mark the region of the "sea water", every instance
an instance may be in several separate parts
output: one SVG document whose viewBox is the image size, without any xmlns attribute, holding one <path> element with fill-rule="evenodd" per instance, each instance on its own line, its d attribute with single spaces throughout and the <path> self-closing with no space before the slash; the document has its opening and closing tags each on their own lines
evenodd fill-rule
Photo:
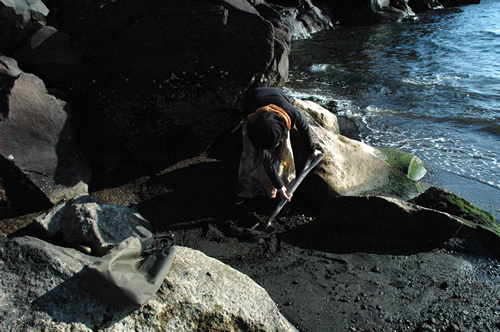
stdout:
<svg viewBox="0 0 500 332">
<path fill-rule="evenodd" d="M 417 15 L 415 20 L 360 27 L 338 27 L 315 34 L 309 39 L 293 41 L 290 59 L 290 75 L 284 89 L 294 97 L 302 98 L 312 96 L 322 103 L 331 105 L 337 114 L 352 118 L 363 124 L 362 141 L 373 146 L 394 147 L 417 155 L 430 171 L 425 179 L 453 191 L 499 218 L 500 208 L 500 0 L 483 0 L 480 4 L 430 11 Z"/>
</svg>

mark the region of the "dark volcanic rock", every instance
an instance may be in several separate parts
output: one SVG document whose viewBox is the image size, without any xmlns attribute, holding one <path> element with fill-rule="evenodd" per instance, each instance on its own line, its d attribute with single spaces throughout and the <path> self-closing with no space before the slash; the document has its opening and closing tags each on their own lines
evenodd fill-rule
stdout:
<svg viewBox="0 0 500 332">
<path fill-rule="evenodd" d="M 69 122 L 70 117 L 69 106 L 66 102 L 49 93 L 44 84 L 38 77 L 19 71 L 14 60 L 1 56 L 0 61 L 0 86 L 2 86 L 0 101 L 2 108 L 0 123 L 0 149 L 1 159 L 0 178 L 3 179 L 6 195 L 12 203 L 14 210 L 19 209 L 25 212 L 32 212 L 39 208 L 46 208 L 52 203 L 56 203 L 79 194 L 87 193 L 87 185 L 90 179 L 90 170 L 72 137 Z"/>
<path fill-rule="evenodd" d="M 329 5 L 323 6 L 319 8 L 309 0 L 300 0 L 288 1 L 272 0 L 270 1 L 264 1 L 254 4 L 256 8 L 263 17 L 272 22 L 274 26 L 284 25 L 289 30 L 294 38 L 306 38 L 316 32 L 327 29 L 333 26 L 332 18 L 329 14 Z"/>
<path fill-rule="evenodd" d="M 468 5 L 475 4 L 479 4 L 480 2 L 480 0 L 440 0 L 444 7 L 454 7 Z"/>
<path fill-rule="evenodd" d="M 352 1 L 339 1 L 334 4 L 332 12 L 334 12 L 341 24 L 348 25 L 365 25 L 383 22 L 395 22 L 414 17 L 415 15 L 406 0 L 395 0 L 391 1 L 387 0 L 356 0 Z"/>
<path fill-rule="evenodd" d="M 429 10 L 436 9 L 442 9 L 443 5 L 437 0 L 409 0 L 409 5 L 412 9 L 413 11 L 417 13 Z"/>
<path fill-rule="evenodd" d="M 72 96 L 78 113 L 78 123 L 81 142 L 93 165 L 98 170 L 109 170 L 119 166 L 157 164 L 179 154 L 192 155 L 204 151 L 217 135 L 230 127 L 240 115 L 234 110 L 239 97 L 250 85 L 281 85 L 287 77 L 290 34 L 283 26 L 276 27 L 259 15 L 256 9 L 244 0 L 220 0 L 211 2 L 183 1 L 166 4 L 161 1 L 87 2 L 79 4 L 61 2 L 52 4 L 57 8 L 48 20 L 55 28 L 68 34 L 76 51 L 82 54 L 81 61 L 73 66 L 66 77 L 55 77 L 49 72 L 35 72 Z"/>
</svg>

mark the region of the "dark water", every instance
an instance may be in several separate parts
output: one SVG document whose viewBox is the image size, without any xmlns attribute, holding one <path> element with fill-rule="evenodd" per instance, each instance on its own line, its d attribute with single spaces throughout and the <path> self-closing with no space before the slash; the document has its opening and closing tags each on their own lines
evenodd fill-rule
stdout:
<svg viewBox="0 0 500 332">
<path fill-rule="evenodd" d="M 415 21 L 383 24 L 367 27 L 338 28 L 319 33 L 306 40 L 294 41 L 290 58 L 290 78 L 286 85 L 287 92 L 296 97 L 312 96 L 336 106 L 338 114 L 360 119 L 366 127 L 361 139 L 370 145 L 395 147 L 419 156 L 427 166 L 429 173 L 426 177 L 436 184 L 452 190 L 486 210 L 495 214 L 498 221 L 500 202 L 500 0 L 483 0 L 481 4 L 428 12 L 417 16 Z"/>
</svg>

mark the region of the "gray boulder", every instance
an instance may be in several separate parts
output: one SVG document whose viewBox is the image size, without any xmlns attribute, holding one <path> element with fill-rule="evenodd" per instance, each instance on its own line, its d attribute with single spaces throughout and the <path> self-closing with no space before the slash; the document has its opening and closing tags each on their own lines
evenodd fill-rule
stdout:
<svg viewBox="0 0 500 332">
<path fill-rule="evenodd" d="M 92 196 L 86 195 L 74 199 L 55 207 L 46 213 L 39 216 L 35 222 L 43 232 L 49 239 L 54 239 L 60 235 L 66 246 L 70 247 L 77 248 L 95 256 L 102 256 L 115 246 L 130 236 L 145 237 L 149 235 L 152 230 L 150 223 L 134 210 L 125 206 L 104 204 Z"/>
<path fill-rule="evenodd" d="M 32 237 L 21 237 L 10 240 L 0 251 L 1 262 L 0 267 L 0 329 L 5 330 L 13 330 L 38 331 L 42 330 L 61 331 L 75 330 L 80 331 L 128 331 L 133 330 L 156 331 L 206 331 L 210 330 L 229 331 L 235 330 L 256 331 L 293 331 L 297 330 L 280 314 L 278 309 L 265 290 L 248 277 L 228 266 L 195 250 L 178 246 L 175 259 L 165 281 L 156 295 L 140 309 L 133 311 L 123 311 L 104 305 L 82 288 L 82 282 L 85 275 L 84 267 L 94 261 L 94 257 L 85 255 L 73 249 L 58 247 Z"/>
<path fill-rule="evenodd" d="M 18 68 L 16 62 L 9 58 L 0 55 L 0 85 L 4 87 L 0 92 L 0 142 L 0 161 L 2 165 L 0 176 L 4 181 L 4 187 L 12 205 L 21 208 L 46 206 L 51 203 L 55 204 L 61 201 L 87 193 L 91 173 L 89 166 L 75 142 L 70 129 L 70 105 L 47 90 L 43 81 L 34 75 L 22 72 Z"/>
</svg>

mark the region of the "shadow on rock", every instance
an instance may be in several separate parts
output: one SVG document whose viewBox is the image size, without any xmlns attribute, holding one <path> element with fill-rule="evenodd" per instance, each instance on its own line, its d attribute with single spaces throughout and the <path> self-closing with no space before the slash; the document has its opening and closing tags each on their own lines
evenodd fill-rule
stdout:
<svg viewBox="0 0 500 332">
<path fill-rule="evenodd" d="M 46 313 L 55 321 L 71 324 L 72 323 L 79 322 L 89 326 L 96 324 L 91 322 L 97 322 L 100 329 L 112 326 L 117 322 L 130 314 L 134 310 L 123 311 L 105 306 L 103 303 L 101 310 L 90 311 L 88 305 L 96 306 L 97 300 L 81 288 L 85 274 L 85 268 L 75 275 L 61 283 L 57 286 L 36 299 L 33 304 L 37 309 Z"/>
<path fill-rule="evenodd" d="M 283 234 L 283 240 L 299 247 L 333 253 L 351 253 L 360 251 L 381 254 L 409 254 L 431 250 L 441 245 L 459 231 L 463 225 L 449 215 L 426 209 L 393 199 L 378 197 L 341 197 L 332 200 L 314 221 L 295 228 Z"/>
</svg>

